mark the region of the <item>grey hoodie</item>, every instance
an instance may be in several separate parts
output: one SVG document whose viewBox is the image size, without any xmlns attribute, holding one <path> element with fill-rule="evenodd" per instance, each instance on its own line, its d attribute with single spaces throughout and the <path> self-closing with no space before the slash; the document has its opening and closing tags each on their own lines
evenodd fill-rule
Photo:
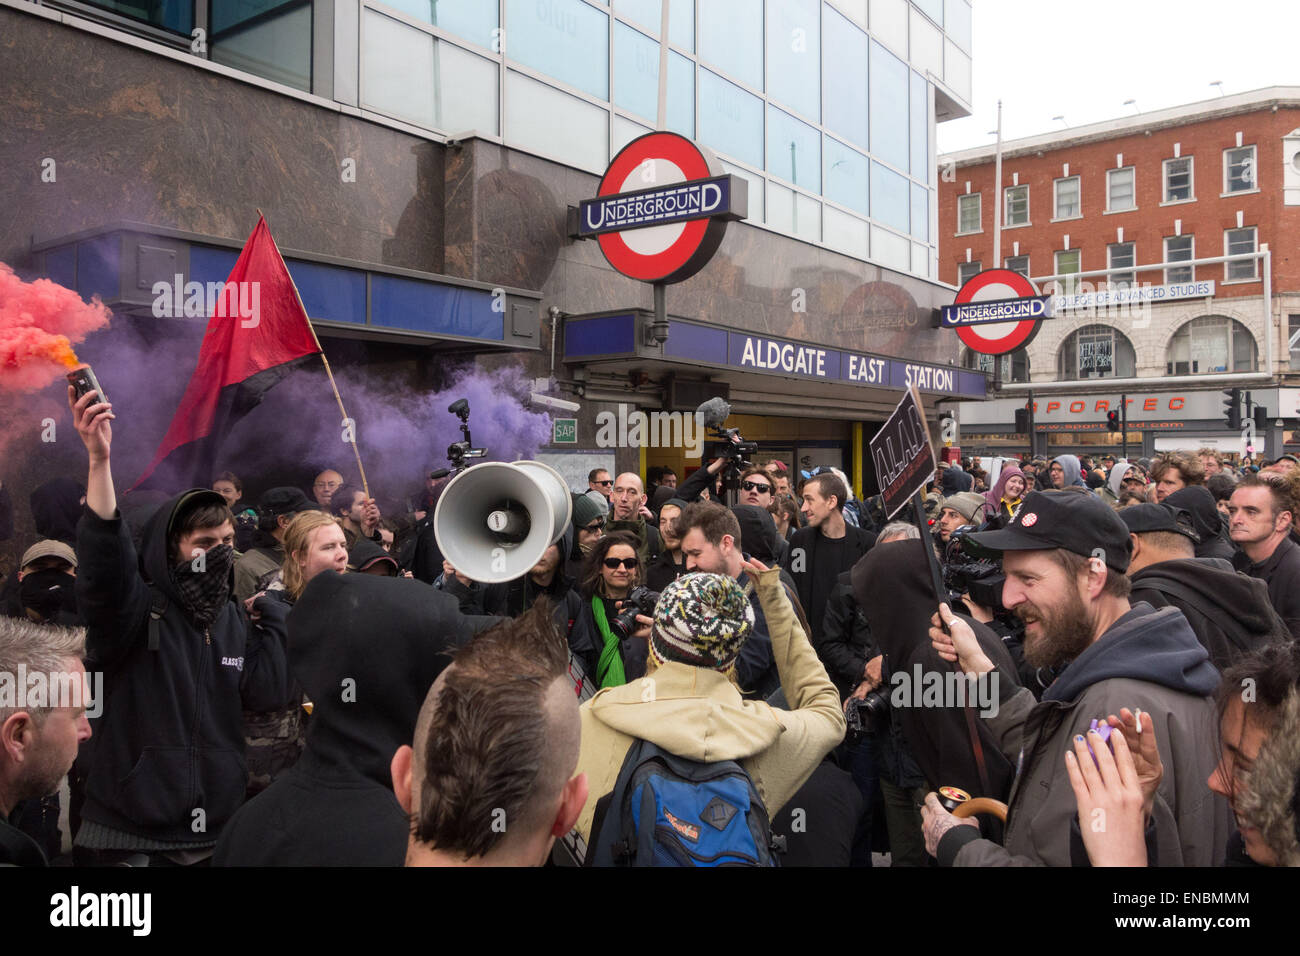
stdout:
<svg viewBox="0 0 1300 956">
<path fill-rule="evenodd" d="M 1111 496 L 1117 501 L 1120 495 L 1121 485 L 1126 476 L 1134 467 L 1131 463 L 1125 462 L 1117 462 L 1113 467 L 1107 481 L 1107 488 Z"/>
<path fill-rule="evenodd" d="M 1081 465 L 1077 456 L 1065 454 L 1056 457 L 1052 463 L 1060 463 L 1064 471 L 1064 487 L 1081 486 L 1086 487 L 1086 483 L 1081 478 Z"/>
</svg>

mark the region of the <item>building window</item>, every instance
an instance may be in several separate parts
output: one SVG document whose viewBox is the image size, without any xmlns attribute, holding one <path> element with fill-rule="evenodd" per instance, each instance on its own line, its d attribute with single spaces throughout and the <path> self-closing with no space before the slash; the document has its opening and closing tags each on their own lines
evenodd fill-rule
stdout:
<svg viewBox="0 0 1300 956">
<path fill-rule="evenodd" d="M 1256 147 L 1254 145 L 1224 150 L 1224 193 L 1251 191 L 1257 189 L 1256 166 Z"/>
<path fill-rule="evenodd" d="M 1131 270 L 1135 263 L 1135 242 L 1130 242 L 1109 244 L 1108 249 L 1108 268 L 1113 269 L 1127 268 L 1131 271 L 1110 273 L 1108 279 L 1110 288 L 1126 288 L 1132 286 L 1135 281 L 1135 273 Z"/>
<path fill-rule="evenodd" d="M 1080 193 L 1080 176 L 1072 176 L 1055 180 L 1055 219 L 1062 219 L 1080 218 L 1081 214 Z"/>
<path fill-rule="evenodd" d="M 1257 227 L 1225 230 L 1225 254 L 1229 256 L 1256 252 Z M 1257 259 L 1252 259 L 1225 262 L 1225 280 L 1232 281 L 1252 280 L 1258 278 Z"/>
<path fill-rule="evenodd" d="M 1191 156 L 1164 160 L 1164 202 L 1170 202 L 1189 201 L 1194 199 L 1192 174 L 1193 169 Z"/>
<path fill-rule="evenodd" d="M 1069 250 L 1055 252 L 1055 271 L 1058 276 L 1066 276 L 1063 280 L 1058 278 L 1057 282 L 1060 294 L 1067 295 L 1075 295 L 1078 290 L 1078 280 L 1069 276 L 1069 274 L 1081 272 L 1081 255 L 1080 250 Z"/>
<path fill-rule="evenodd" d="M 982 264 L 979 260 L 973 262 L 963 263 L 959 264 L 957 285 L 960 287 L 976 275 L 982 270 Z"/>
<path fill-rule="evenodd" d="M 1030 221 L 1029 214 L 1029 189 L 1028 185 L 1005 187 L 1005 206 L 1004 225 L 1009 226 L 1029 225 Z"/>
<path fill-rule="evenodd" d="M 1030 276 L 1029 255 L 1006 257 L 1004 268 L 1018 273 L 1026 278 Z"/>
<path fill-rule="evenodd" d="M 182 2 L 156 2 L 156 0 L 82 0 L 90 6 L 103 9 L 150 25 L 168 31 L 188 35 L 192 32 L 194 7 L 192 0 L 182 0 Z"/>
<path fill-rule="evenodd" d="M 958 209 L 958 234 L 976 233 L 981 231 L 981 193 L 973 193 L 959 196 L 957 201 Z"/>
<path fill-rule="evenodd" d="M 1113 212 L 1136 209 L 1135 188 L 1135 171 L 1133 166 L 1107 171 L 1107 211 Z"/>
<path fill-rule="evenodd" d="M 997 357 L 972 351 L 968 349 L 963 349 L 962 358 L 962 367 L 983 372 L 992 376 L 995 370 L 994 358 L 1000 359 L 1001 367 L 1001 380 L 1005 383 L 1026 383 L 1030 381 L 1029 367 L 1029 358 L 1025 349 L 1020 349 L 1008 354 Z"/>
<path fill-rule="evenodd" d="M 1289 369 L 1294 370 L 1300 370 L 1300 314 L 1289 314 L 1288 319 L 1288 337 L 1290 344 L 1289 348 L 1290 360 Z"/>
<path fill-rule="evenodd" d="M 1081 328 L 1068 337 L 1058 353 L 1058 375 L 1061 380 L 1074 380 L 1094 378 L 1125 378 L 1134 376 L 1136 367 L 1134 348 L 1129 340 L 1120 332 L 1110 326 L 1092 325 Z"/>
<path fill-rule="evenodd" d="M 1188 236 L 1166 237 L 1164 241 L 1165 262 L 1191 261 L 1194 257 L 1194 236 Z M 1165 268 L 1165 284 L 1190 282 L 1194 281 L 1194 266 Z"/>
<path fill-rule="evenodd" d="M 1179 375 L 1255 371 L 1257 367 L 1257 350 L 1254 337 L 1244 325 L 1226 316 L 1211 315 L 1196 318 L 1184 324 L 1171 339 L 1166 353 L 1166 372 L 1170 375 Z"/>
</svg>

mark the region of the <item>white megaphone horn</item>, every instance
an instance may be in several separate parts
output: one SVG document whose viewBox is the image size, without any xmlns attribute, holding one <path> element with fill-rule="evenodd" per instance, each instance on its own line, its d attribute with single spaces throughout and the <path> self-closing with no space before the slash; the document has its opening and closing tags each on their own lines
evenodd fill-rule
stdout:
<svg viewBox="0 0 1300 956">
<path fill-rule="evenodd" d="M 467 468 L 450 481 L 439 498 L 434 515 L 434 533 L 445 560 L 470 579 L 482 583 L 499 583 L 519 578 L 539 562 L 548 547 L 561 537 L 572 519 L 572 498 L 563 477 L 551 467 L 535 460 L 510 463 L 486 462 Z"/>
</svg>

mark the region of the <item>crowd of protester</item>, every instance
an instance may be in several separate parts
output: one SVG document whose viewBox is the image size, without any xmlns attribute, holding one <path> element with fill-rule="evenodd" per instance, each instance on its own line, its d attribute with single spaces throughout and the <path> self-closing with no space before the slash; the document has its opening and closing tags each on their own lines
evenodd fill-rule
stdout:
<svg viewBox="0 0 1300 956">
<path fill-rule="evenodd" d="M 149 508 L 119 505 L 110 470 L 112 409 L 90 393 L 71 405 L 89 459 L 85 482 L 58 477 L 30 495 L 34 531 L 0 599 L 0 863 L 102 865 L 873 865 L 1300 865 L 1300 467 L 1294 457 L 1235 466 L 1210 449 L 1128 461 L 1077 455 L 954 463 L 936 470 L 921 512 L 886 517 L 879 499 L 859 500 L 838 468 L 793 471 L 780 459 L 733 471 L 723 457 L 681 476 L 661 465 L 642 475 L 595 469 L 573 497 L 570 522 L 528 572 L 510 581 L 480 581 L 445 558 L 432 528 L 444 480 L 433 478 L 409 501 L 385 507 L 336 468 L 244 501 L 242 480 L 229 470 Z M 5 674 L 63 674 L 98 697 L 36 701 L 4 693 Z M 0 484 L 0 539 L 13 539 L 13 502 Z"/>
</svg>

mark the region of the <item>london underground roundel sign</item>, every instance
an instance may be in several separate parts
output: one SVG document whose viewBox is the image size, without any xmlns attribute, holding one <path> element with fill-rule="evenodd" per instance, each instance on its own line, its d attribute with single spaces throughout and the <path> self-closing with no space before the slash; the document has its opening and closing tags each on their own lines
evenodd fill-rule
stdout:
<svg viewBox="0 0 1300 956">
<path fill-rule="evenodd" d="M 1004 268 L 981 271 L 965 283 L 955 297 L 954 304 L 943 308 L 941 326 L 956 329 L 959 339 L 975 352 L 993 355 L 1009 353 L 1026 346 L 1038 332 L 1042 320 L 1053 316 L 1053 296 L 1039 296 L 1037 289 L 1029 279 L 1016 272 Z"/>
<path fill-rule="evenodd" d="M 646 282 L 675 283 L 694 275 L 709 261 L 721 243 L 728 221 L 747 216 L 747 181 L 725 173 L 715 156 L 680 135 L 663 131 L 646 134 L 630 142 L 612 160 L 599 186 L 597 196 L 578 205 L 576 225 L 571 222 L 570 233 L 577 238 L 596 238 L 609 264 L 625 276 Z"/>
</svg>

